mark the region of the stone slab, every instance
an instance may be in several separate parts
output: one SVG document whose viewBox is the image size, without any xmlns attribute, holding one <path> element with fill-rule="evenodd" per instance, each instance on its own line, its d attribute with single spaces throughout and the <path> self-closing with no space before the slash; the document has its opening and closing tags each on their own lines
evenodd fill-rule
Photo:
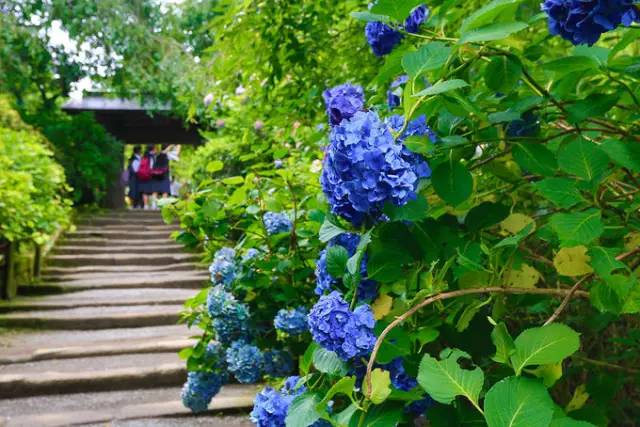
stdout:
<svg viewBox="0 0 640 427">
<path fill-rule="evenodd" d="M 139 253 L 149 254 L 158 253 L 165 253 L 173 251 L 182 251 L 182 246 L 178 244 L 172 244 L 168 240 L 166 244 L 138 246 L 116 246 L 112 245 L 106 246 L 86 246 L 64 245 L 64 244 L 56 246 L 52 252 L 52 254 L 61 255 L 69 254 L 73 255 L 82 254 L 111 254 L 124 253 L 122 254 Z"/>
<path fill-rule="evenodd" d="M 131 265 L 109 266 L 94 266 L 56 267 L 52 266 L 46 267 L 43 273 L 42 280 L 46 282 L 53 278 L 57 280 L 74 279 L 74 276 L 89 274 L 91 277 L 96 273 L 154 273 L 166 271 L 168 272 L 189 271 L 206 271 L 205 267 L 192 262 L 182 262 L 158 266 L 142 266 Z"/>
<path fill-rule="evenodd" d="M 164 265 L 185 262 L 193 262 L 197 260 L 197 255 L 174 252 L 172 253 L 152 254 L 138 253 L 116 254 L 92 254 L 70 255 L 52 255 L 47 258 L 47 265 L 58 266 L 108 265 L 122 266 L 126 265 L 147 266 Z"/>
</svg>

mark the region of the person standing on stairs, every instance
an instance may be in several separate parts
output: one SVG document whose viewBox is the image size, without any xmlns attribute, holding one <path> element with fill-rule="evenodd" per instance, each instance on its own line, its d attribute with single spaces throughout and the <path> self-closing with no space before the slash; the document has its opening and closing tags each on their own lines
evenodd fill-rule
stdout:
<svg viewBox="0 0 640 427">
<path fill-rule="evenodd" d="M 142 194 L 140 193 L 137 173 L 140 167 L 140 163 L 142 158 L 141 153 L 141 146 L 134 146 L 132 154 L 128 162 L 128 175 L 129 179 L 128 181 L 129 193 L 128 195 L 133 208 L 143 208 Z"/>
<path fill-rule="evenodd" d="M 146 210 L 151 208 L 149 196 L 151 196 L 154 192 L 154 181 L 152 172 L 155 164 L 156 150 L 154 145 L 147 145 L 146 150 L 141 160 L 137 174 L 139 190 L 142 195 L 144 208 Z"/>
<path fill-rule="evenodd" d="M 152 169 L 153 179 L 153 193 L 155 194 L 162 195 L 163 199 L 169 196 L 171 190 L 169 158 L 168 154 L 172 146 L 166 144 L 162 145 L 162 149 L 158 155 L 156 156 L 155 163 Z"/>
</svg>

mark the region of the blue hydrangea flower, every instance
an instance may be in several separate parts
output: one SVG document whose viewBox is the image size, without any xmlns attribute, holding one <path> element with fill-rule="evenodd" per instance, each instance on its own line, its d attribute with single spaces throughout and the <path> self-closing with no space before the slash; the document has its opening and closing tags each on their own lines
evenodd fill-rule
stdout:
<svg viewBox="0 0 640 427">
<path fill-rule="evenodd" d="M 286 417 L 288 413 L 289 407 L 294 398 L 306 390 L 305 386 L 295 387 L 299 379 L 298 375 L 287 378 L 281 390 L 277 391 L 271 387 L 265 387 L 256 397 L 254 401 L 254 407 L 250 415 L 250 420 L 259 427 L 284 427 Z"/>
<path fill-rule="evenodd" d="M 529 137 L 534 136 L 538 134 L 540 129 L 540 123 L 538 117 L 532 111 L 528 111 L 523 114 L 521 118 L 513 121 L 509 123 L 506 130 L 507 136 L 512 137 Z"/>
<path fill-rule="evenodd" d="M 327 270 L 326 261 L 327 249 L 323 249 L 320 253 L 319 259 L 317 260 L 315 272 L 316 280 L 315 294 L 320 295 L 332 290 L 338 282 L 338 279 L 334 278 Z M 359 300 L 373 300 L 378 296 L 377 282 L 367 279 L 367 255 L 365 254 L 362 259 L 360 269 L 361 281 L 358 287 L 358 296 Z M 337 245 L 344 247 L 347 251 L 350 257 L 354 255 L 360 240 L 360 235 L 353 233 L 343 233 L 330 241 L 327 248 Z"/>
<path fill-rule="evenodd" d="M 347 83 L 328 89 L 323 92 L 323 96 L 329 121 L 331 125 L 338 125 L 342 120 L 351 118 L 355 113 L 364 109 L 364 92 L 361 86 L 353 85 Z"/>
<path fill-rule="evenodd" d="M 242 262 L 246 263 L 247 262 L 254 259 L 255 258 L 260 254 L 260 251 L 254 248 L 251 248 L 247 250 L 247 251 L 242 257 Z"/>
<path fill-rule="evenodd" d="M 228 371 L 241 383 L 249 384 L 256 382 L 261 379 L 264 360 L 262 352 L 256 347 L 242 340 L 239 340 L 232 343 L 226 352 L 226 360 L 228 367 Z"/>
<path fill-rule="evenodd" d="M 399 357 L 394 359 L 389 363 L 385 365 L 383 365 L 383 369 L 390 371 L 391 382 L 393 386 L 399 390 L 405 391 L 409 391 L 417 386 L 417 381 L 413 378 L 407 374 L 404 368 L 402 358 Z"/>
<path fill-rule="evenodd" d="M 376 341 L 373 329 L 375 322 L 372 311 L 368 305 L 362 305 L 351 311 L 348 304 L 336 290 L 328 295 L 320 297 L 319 301 L 314 305 L 308 317 L 308 324 L 314 340 L 325 349 L 336 352 L 338 356 L 344 360 L 348 360 L 358 356 L 364 356 L 370 353 Z"/>
<path fill-rule="evenodd" d="M 274 212 L 266 212 L 263 217 L 263 221 L 268 234 L 271 235 L 290 231 L 292 227 L 292 223 L 286 213 L 282 212 L 278 213 Z"/>
<path fill-rule="evenodd" d="M 282 350 L 277 350 L 275 349 L 264 352 L 263 370 L 267 374 L 274 377 L 283 377 L 292 373 L 294 369 L 294 363 L 290 353 Z"/>
<path fill-rule="evenodd" d="M 231 293 L 226 291 L 222 285 L 217 285 L 210 288 L 208 293 L 207 302 L 207 310 L 211 318 L 215 318 L 221 316 L 224 307 L 228 305 L 235 304 L 237 303 L 236 299 Z"/>
<path fill-rule="evenodd" d="M 209 365 L 211 369 L 219 373 L 222 377 L 226 377 L 226 357 L 225 350 L 222 345 L 216 342 L 212 342 L 207 345 L 205 351 L 204 358 Z"/>
<path fill-rule="evenodd" d="M 289 335 L 293 336 L 302 334 L 308 330 L 307 323 L 307 318 L 308 312 L 306 308 L 302 306 L 300 306 L 294 309 L 280 309 L 274 319 L 274 324 L 275 328 L 288 334 Z"/>
<path fill-rule="evenodd" d="M 228 287 L 233 281 L 236 275 L 236 266 L 234 260 L 235 254 L 235 250 L 231 248 L 226 247 L 220 249 L 214 254 L 214 258 L 209 268 L 209 271 L 211 275 L 211 280 L 213 284 L 223 284 Z"/>
<path fill-rule="evenodd" d="M 424 114 L 409 122 L 403 134 L 398 137 L 398 142 L 403 143 L 409 136 L 427 136 L 432 143 L 437 142 L 437 136 L 433 130 L 428 126 Z M 404 144 L 402 147 L 402 156 L 404 160 L 411 164 L 414 171 L 419 178 L 427 178 L 431 176 L 431 170 L 428 164 L 420 154 L 410 151 Z M 398 132 L 402 129 L 404 122 L 404 117 L 400 115 L 393 115 L 384 121 L 393 131 Z"/>
<path fill-rule="evenodd" d="M 419 33 L 419 27 L 425 22 L 429 15 L 429 9 L 424 5 L 420 5 L 415 8 L 412 11 L 405 21 L 404 27 L 407 32 L 412 33 Z"/>
<path fill-rule="evenodd" d="M 403 35 L 386 24 L 379 22 L 368 22 L 365 27 L 365 34 L 367 41 L 375 55 L 380 57 L 388 54 L 401 42 Z"/>
<path fill-rule="evenodd" d="M 584 44 L 593 45 L 603 33 L 613 30 L 620 25 L 629 26 L 635 21 L 640 21 L 640 13 L 633 0 L 545 0 L 540 7 L 548 16 L 549 32 L 553 35 L 558 35 L 576 45 Z"/>
<path fill-rule="evenodd" d="M 408 406 L 405 407 L 405 412 L 417 416 L 422 415 L 426 413 L 428 409 L 435 405 L 435 401 L 427 394 L 423 399 L 411 402 Z"/>
<path fill-rule="evenodd" d="M 249 320 L 250 316 L 248 307 L 244 304 L 235 301 L 232 303 L 228 303 L 224 305 L 220 315 L 213 319 L 212 325 L 216 335 L 217 341 L 225 345 L 235 340 L 247 338 L 249 334 Z"/>
<path fill-rule="evenodd" d="M 189 408 L 192 412 L 196 413 L 206 411 L 211 400 L 219 391 L 223 384 L 222 378 L 218 373 L 199 372 L 193 371 L 188 373 L 187 380 L 183 387 L 181 394 L 182 401 L 185 407 Z"/>
<path fill-rule="evenodd" d="M 343 217 L 358 227 L 368 218 L 377 220 L 381 217 L 383 206 L 388 202 L 400 207 L 415 198 L 418 176 L 413 169 L 413 165 L 406 160 L 402 145 L 395 142 L 388 126 L 383 123 L 375 112 L 357 112 L 351 119 L 343 121 L 331 131 L 329 145 L 326 150 L 321 179 L 322 188 L 329 202 L 332 212 Z"/>
<path fill-rule="evenodd" d="M 387 93 L 387 103 L 390 108 L 395 108 L 399 106 L 401 101 L 400 95 L 402 91 L 398 89 L 408 81 L 409 77 L 405 74 L 400 76 L 394 80 L 391 84 Z"/>
</svg>

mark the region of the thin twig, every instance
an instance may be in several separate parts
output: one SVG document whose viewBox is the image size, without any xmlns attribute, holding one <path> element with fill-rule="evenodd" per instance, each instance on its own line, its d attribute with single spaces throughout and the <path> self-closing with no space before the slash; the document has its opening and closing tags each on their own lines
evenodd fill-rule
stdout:
<svg viewBox="0 0 640 427">
<path fill-rule="evenodd" d="M 595 275 L 592 273 L 583 277 L 574 284 L 561 303 L 551 316 L 547 320 L 543 325 L 547 325 L 555 321 L 562 312 L 567 306 L 569 301 L 582 284 L 593 277 Z M 628 252 L 621 254 L 615 258 L 620 261 L 632 256 L 640 252 L 640 248 L 636 248 Z"/>
<path fill-rule="evenodd" d="M 367 369 L 365 379 L 367 386 L 367 397 L 370 398 L 372 393 L 371 374 L 376 358 L 378 352 L 385 338 L 393 329 L 422 308 L 439 301 L 467 295 L 487 293 L 518 294 L 532 294 L 556 296 L 566 296 L 570 290 L 563 289 L 521 288 L 484 287 L 480 288 L 464 289 L 440 293 L 430 297 L 417 304 L 406 312 L 399 316 L 384 329 L 378 338 L 375 344 L 367 365 Z M 588 297 L 589 293 L 575 290 L 574 294 L 584 297 Z"/>
</svg>

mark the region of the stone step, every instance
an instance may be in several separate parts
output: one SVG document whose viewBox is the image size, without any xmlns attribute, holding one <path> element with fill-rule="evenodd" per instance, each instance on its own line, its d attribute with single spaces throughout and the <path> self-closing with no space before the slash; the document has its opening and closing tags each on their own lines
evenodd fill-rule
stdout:
<svg viewBox="0 0 640 427">
<path fill-rule="evenodd" d="M 252 426 L 245 413 L 253 406 L 253 399 L 259 387 L 252 385 L 228 385 L 224 387 L 209 405 L 209 415 L 194 417 L 185 417 L 191 413 L 180 403 L 180 387 L 154 388 L 142 390 L 132 390 L 66 394 L 0 400 L 0 425 L 7 427 L 58 427 L 74 425 L 93 425 L 97 427 L 115 426 L 162 427 L 174 426 L 178 427 L 203 426 L 225 427 L 229 426 L 242 427 Z M 210 414 L 227 410 L 245 410 L 243 415 L 215 417 Z"/>
<path fill-rule="evenodd" d="M 78 226 L 76 232 L 91 233 L 91 234 L 96 233 L 122 231 L 141 232 L 145 232 L 151 236 L 156 233 L 163 235 L 168 235 L 172 232 L 180 229 L 177 225 L 158 224 L 154 225 L 146 224 L 137 224 L 135 222 L 128 224 L 120 224 L 100 226 Z"/>
<path fill-rule="evenodd" d="M 48 293 L 59 293 L 95 289 L 171 288 L 182 289 L 197 289 L 201 288 L 210 280 L 210 276 L 205 273 L 188 273 L 184 272 L 170 273 L 161 273 L 146 275 L 124 275 L 120 277 L 115 276 L 103 278 L 90 278 L 75 280 L 53 282 L 24 286 L 19 288 L 19 294 L 24 296 L 33 295 L 42 295 Z"/>
<path fill-rule="evenodd" d="M 184 382 L 186 374 L 185 364 L 175 352 L 170 353 L 156 353 L 65 359 L 59 359 L 4 365 L 0 365 L 0 398 L 19 397 L 64 393 L 100 391 L 127 390 L 179 385 Z"/>
<path fill-rule="evenodd" d="M 10 355 L 0 355 L 0 365 L 11 364 L 18 364 L 38 361 L 93 357 L 110 356 L 132 354 L 167 353 L 176 353 L 185 348 L 193 346 L 197 341 L 194 339 L 175 337 L 162 337 L 158 338 L 139 340 L 120 340 L 108 342 L 96 343 L 90 346 L 83 345 L 59 346 L 46 347 L 29 350 L 24 349 L 22 353 L 14 353 Z"/>
<path fill-rule="evenodd" d="M 0 355 L 8 363 L 13 360 L 28 359 L 42 351 L 50 352 L 52 348 L 74 348 L 81 347 L 89 349 L 93 347 L 105 347 L 121 345 L 134 345 L 141 342 L 166 341 L 185 339 L 197 332 L 191 331 L 183 324 L 130 328 L 89 330 L 5 330 L 2 335 Z"/>
<path fill-rule="evenodd" d="M 115 239 L 100 237 L 91 238 L 87 237 L 73 238 L 68 235 L 61 238 L 57 243 L 61 245 L 80 246 L 129 246 L 142 247 L 150 245 L 151 246 L 155 246 L 167 244 L 175 244 L 175 241 L 169 238 L 165 237 L 160 238 L 154 237 L 135 239 Z"/>
<path fill-rule="evenodd" d="M 48 265 L 55 266 L 114 265 L 120 266 L 127 265 L 136 265 L 141 267 L 172 264 L 184 262 L 193 262 L 197 260 L 197 255 L 175 252 L 173 253 L 150 254 L 138 253 L 116 254 L 92 254 L 70 255 L 52 255 L 46 258 Z"/>
<path fill-rule="evenodd" d="M 108 239 L 116 239 L 120 240 L 125 239 L 134 240 L 157 239 L 162 238 L 169 239 L 171 234 L 172 230 L 166 231 L 156 231 L 152 232 L 139 230 L 135 231 L 119 230 L 106 230 L 101 228 L 83 229 L 79 229 L 73 232 L 66 233 L 65 238 L 75 239 L 82 238 L 88 238 L 93 239 L 97 238 Z"/>
<path fill-rule="evenodd" d="M 89 246 L 67 245 L 63 244 L 56 246 L 51 254 L 60 255 L 102 254 L 128 254 L 132 253 L 153 254 L 160 254 L 170 252 L 181 252 L 184 246 L 167 241 L 165 244 L 155 245 L 136 246 L 124 245 L 120 246 L 114 245 Z"/>
<path fill-rule="evenodd" d="M 88 290 L 70 293 L 51 295 L 44 297 L 19 297 L 10 301 L 0 300 L 0 313 L 21 311 L 69 309 L 79 307 L 155 305 L 181 305 L 185 300 L 194 296 L 196 291 L 187 289 L 157 288 L 135 288 L 133 289 L 102 289 Z"/>
<path fill-rule="evenodd" d="M 43 271 L 43 275 L 41 279 L 43 282 L 71 280 L 75 278 L 83 278 L 75 276 L 80 276 L 97 274 L 130 273 L 137 272 L 153 274 L 159 272 L 165 271 L 169 272 L 188 271 L 194 272 L 199 271 L 205 271 L 206 268 L 195 263 L 189 262 L 181 262 L 167 265 L 140 268 L 140 266 L 131 265 L 119 266 L 86 266 L 64 267 L 48 266 Z"/>
<path fill-rule="evenodd" d="M 142 306 L 92 307 L 86 307 L 57 310 L 42 310 L 23 312 L 15 312 L 0 315 L 0 327 L 19 328 L 27 328 L 77 330 L 142 327 L 149 326 L 169 325 L 174 324 L 178 321 L 180 312 L 184 307 L 181 305 L 140 305 Z"/>
<path fill-rule="evenodd" d="M 135 223 L 135 224 L 150 225 L 164 225 L 165 223 L 160 216 L 154 217 L 108 217 L 85 218 L 80 218 L 75 221 L 76 225 L 81 226 L 86 226 L 84 225 L 93 226 L 118 225 L 125 225 Z"/>
</svg>

